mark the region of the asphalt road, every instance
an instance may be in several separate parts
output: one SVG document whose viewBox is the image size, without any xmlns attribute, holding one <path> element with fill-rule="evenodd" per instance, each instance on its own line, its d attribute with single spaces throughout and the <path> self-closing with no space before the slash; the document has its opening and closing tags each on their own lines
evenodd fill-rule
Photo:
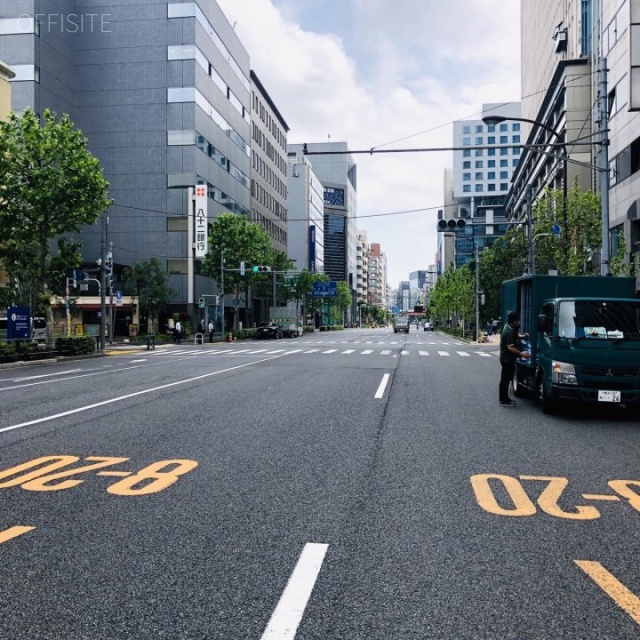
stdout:
<svg viewBox="0 0 640 640">
<path fill-rule="evenodd" d="M 556 416 L 544 416 L 532 400 L 520 400 L 513 410 L 498 406 L 499 364 L 495 345 L 470 345 L 438 333 L 355 329 L 291 339 L 194 346 L 187 343 L 146 351 L 122 351 L 106 357 L 0 370 L 0 640 L 227 640 L 628 639 L 640 637 L 640 424 L 619 407 L 571 408 Z"/>
</svg>

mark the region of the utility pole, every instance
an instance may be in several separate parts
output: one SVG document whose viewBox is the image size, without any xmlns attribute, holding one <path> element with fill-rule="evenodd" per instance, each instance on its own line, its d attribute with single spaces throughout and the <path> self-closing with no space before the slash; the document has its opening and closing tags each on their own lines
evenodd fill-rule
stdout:
<svg viewBox="0 0 640 640">
<path fill-rule="evenodd" d="M 474 237 L 475 270 L 475 289 L 476 293 L 475 298 L 475 341 L 479 342 L 480 320 L 479 322 L 480 314 L 480 275 L 479 254 L 477 242 Z"/>
<path fill-rule="evenodd" d="M 103 214 L 102 222 L 101 247 L 100 270 L 100 306 L 101 304 L 99 348 L 103 354 L 105 350 L 106 316 L 106 240 L 108 224 L 108 216 Z"/>
<path fill-rule="evenodd" d="M 527 183 L 525 190 L 526 211 L 527 221 L 527 258 L 526 273 L 530 275 L 534 274 L 534 247 L 532 231 L 533 222 L 532 217 L 532 185 Z"/>
<path fill-rule="evenodd" d="M 276 272 L 277 271 L 273 270 L 272 275 L 272 295 L 273 299 L 272 306 L 275 307 L 277 306 L 276 299 Z"/>
<path fill-rule="evenodd" d="M 599 59 L 598 73 L 599 77 L 599 111 L 597 119 L 599 125 L 600 141 L 600 151 L 597 164 L 599 168 L 601 181 L 601 214 L 602 222 L 601 275 L 606 276 L 610 274 L 609 207 L 609 192 L 610 180 L 608 156 L 608 147 L 609 143 L 608 132 L 608 106 L 607 83 L 607 60 L 605 56 Z"/>
<path fill-rule="evenodd" d="M 107 263 L 109 268 L 108 279 L 110 301 L 109 304 L 109 344 L 113 344 L 114 328 L 114 314 L 113 295 L 113 243 L 109 242 L 109 251 L 107 255 Z"/>
<path fill-rule="evenodd" d="M 221 260 L 220 265 L 221 272 L 220 285 L 220 292 L 221 316 L 221 332 L 222 340 L 225 341 L 225 329 L 224 306 L 224 246 L 221 250 L 220 259 Z"/>
</svg>

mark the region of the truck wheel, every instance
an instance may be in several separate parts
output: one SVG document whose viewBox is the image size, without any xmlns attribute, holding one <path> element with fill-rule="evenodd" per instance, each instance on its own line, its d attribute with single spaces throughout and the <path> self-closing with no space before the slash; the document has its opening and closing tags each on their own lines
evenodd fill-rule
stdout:
<svg viewBox="0 0 640 640">
<path fill-rule="evenodd" d="M 546 415 L 551 415 L 557 410 L 557 404 L 550 396 L 546 390 L 546 386 L 544 383 L 544 373 L 539 373 L 537 380 L 537 395 L 541 406 L 542 412 Z"/>
<path fill-rule="evenodd" d="M 520 398 L 526 397 L 528 394 L 526 389 L 519 383 L 517 367 L 514 368 L 514 372 L 512 381 L 513 393 L 515 397 Z"/>
</svg>

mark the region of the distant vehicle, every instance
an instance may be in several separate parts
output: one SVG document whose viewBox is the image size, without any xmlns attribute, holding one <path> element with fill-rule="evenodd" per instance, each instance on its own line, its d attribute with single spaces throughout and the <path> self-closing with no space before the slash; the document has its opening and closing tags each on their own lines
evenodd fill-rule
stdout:
<svg viewBox="0 0 640 640">
<path fill-rule="evenodd" d="M 42 317 L 32 317 L 32 341 L 38 344 L 46 344 L 48 338 L 47 333 L 47 322 L 46 318 Z"/>
<path fill-rule="evenodd" d="M 302 327 L 295 322 L 286 322 L 281 325 L 283 337 L 295 338 L 302 335 Z"/>
<path fill-rule="evenodd" d="M 434 331 L 433 323 L 431 322 L 425 322 L 424 325 L 424 331 Z"/>
<path fill-rule="evenodd" d="M 283 331 L 281 325 L 275 322 L 261 322 L 258 327 L 256 333 L 256 339 L 278 339 L 283 337 Z"/>
<path fill-rule="evenodd" d="M 393 322 L 394 333 L 398 333 L 400 331 L 407 333 L 409 333 L 410 326 L 410 322 L 408 317 L 396 317 Z"/>
</svg>

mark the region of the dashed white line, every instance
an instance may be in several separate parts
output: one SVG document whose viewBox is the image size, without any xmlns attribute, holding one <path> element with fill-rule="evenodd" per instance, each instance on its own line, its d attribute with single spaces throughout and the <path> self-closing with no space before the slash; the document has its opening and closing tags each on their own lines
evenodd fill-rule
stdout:
<svg viewBox="0 0 640 640">
<path fill-rule="evenodd" d="M 348 349 L 344 351 L 340 354 L 346 355 L 344 354 L 349 354 L 354 353 L 355 350 L 353 349 Z"/>
<path fill-rule="evenodd" d="M 361 355 L 367 355 L 373 353 L 373 350 L 369 349 L 368 349 L 361 352 Z"/>
<path fill-rule="evenodd" d="M 390 374 L 386 373 L 387 374 L 384 374 L 381 382 L 374 396 L 374 398 L 378 399 L 382 398 L 389 379 L 390 378 Z"/>
<path fill-rule="evenodd" d="M 457 354 L 463 357 L 468 357 L 471 355 L 467 352 L 461 351 L 456 351 Z"/>
<path fill-rule="evenodd" d="M 438 355 L 443 356 L 449 356 L 450 354 L 446 351 L 437 351 Z"/>
<path fill-rule="evenodd" d="M 265 630 L 261 636 L 261 640 L 294 640 L 295 636 L 324 560 L 328 548 L 328 544 L 312 543 L 307 543 L 304 548 Z"/>
<path fill-rule="evenodd" d="M 329 349 L 322 352 L 324 354 L 329 354 L 333 353 L 337 351 L 337 349 Z"/>
<path fill-rule="evenodd" d="M 387 355 L 391 354 L 391 350 L 382 350 L 381 353 L 381 355 Z"/>
<path fill-rule="evenodd" d="M 429 352 L 427 351 L 419 351 L 419 355 L 422 356 L 429 356 Z"/>
</svg>

